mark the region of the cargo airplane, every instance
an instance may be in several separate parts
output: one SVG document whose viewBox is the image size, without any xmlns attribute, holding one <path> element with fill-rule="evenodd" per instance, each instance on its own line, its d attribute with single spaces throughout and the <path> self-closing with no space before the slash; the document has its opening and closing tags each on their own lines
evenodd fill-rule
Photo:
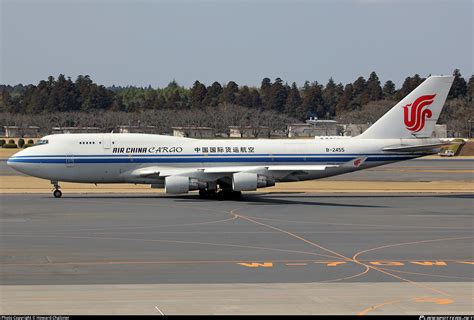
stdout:
<svg viewBox="0 0 474 320">
<path fill-rule="evenodd" d="M 358 136 L 345 139 L 195 139 L 161 135 L 104 133 L 100 134 L 65 134 L 49 135 L 42 138 L 33 146 L 14 154 L 7 162 L 9 166 L 27 175 L 50 180 L 54 187 L 53 195 L 57 198 L 62 197 L 59 181 L 96 184 L 117 183 L 150 184 L 152 188 L 164 188 L 167 194 L 183 194 L 197 189 L 202 197 L 240 197 L 242 191 L 250 191 L 273 186 L 277 183 L 319 179 L 374 167 L 399 161 L 407 160 L 435 153 L 446 143 L 431 136 L 453 81 L 453 76 L 430 76 L 364 132 Z"/>
</svg>

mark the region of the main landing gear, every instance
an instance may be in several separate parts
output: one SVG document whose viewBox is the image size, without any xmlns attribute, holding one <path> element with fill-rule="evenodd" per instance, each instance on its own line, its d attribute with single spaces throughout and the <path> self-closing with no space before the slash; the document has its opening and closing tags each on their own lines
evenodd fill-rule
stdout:
<svg viewBox="0 0 474 320">
<path fill-rule="evenodd" d="M 60 187 L 57 181 L 51 181 L 51 184 L 53 184 L 54 188 L 53 194 L 55 198 L 61 198 L 62 196 L 62 192 L 58 189 L 60 189 Z"/>
<path fill-rule="evenodd" d="M 242 197 L 242 192 L 235 191 L 229 190 L 213 190 L 201 189 L 200 191 L 199 189 L 199 194 L 200 198 L 208 199 L 227 200 L 238 200 Z"/>
</svg>

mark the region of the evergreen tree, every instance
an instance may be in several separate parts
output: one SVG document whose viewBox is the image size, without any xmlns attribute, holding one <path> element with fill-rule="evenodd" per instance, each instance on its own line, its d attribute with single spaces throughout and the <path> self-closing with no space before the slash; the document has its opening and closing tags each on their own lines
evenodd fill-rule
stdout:
<svg viewBox="0 0 474 320">
<path fill-rule="evenodd" d="M 227 103 L 231 103 L 231 104 L 235 103 L 236 97 L 239 91 L 238 85 L 233 81 L 229 81 L 228 83 L 223 90 L 223 92 L 221 96 L 221 101 Z"/>
<path fill-rule="evenodd" d="M 6 88 L 2 88 L 0 91 L 0 112 L 15 112 L 12 101 L 10 93 Z"/>
<path fill-rule="evenodd" d="M 204 101 L 204 105 L 207 106 L 211 106 L 216 107 L 219 103 L 220 97 L 223 91 L 223 89 L 219 82 L 214 82 L 212 85 L 207 88 L 207 93 Z"/>
<path fill-rule="evenodd" d="M 300 118 L 301 116 L 301 112 L 302 98 L 301 98 L 299 90 L 295 82 L 293 82 L 290 90 L 289 91 L 285 106 L 285 113 L 290 116 L 296 118 Z"/>
<path fill-rule="evenodd" d="M 324 100 L 322 96 L 322 86 L 317 83 L 319 82 L 314 82 L 311 84 L 305 84 L 305 88 L 303 90 L 303 100 L 302 104 L 303 110 L 301 118 L 306 118 L 312 116 L 316 116 L 319 118 L 324 118 L 326 115 L 326 110 L 324 104 Z"/>
<path fill-rule="evenodd" d="M 381 88 L 379 79 L 376 73 L 372 72 L 369 77 L 366 84 L 366 90 L 370 101 L 376 101 L 382 99 L 383 95 L 382 88 Z"/>
<path fill-rule="evenodd" d="M 192 88 L 190 93 L 190 97 L 191 107 L 196 109 L 200 109 L 203 108 L 205 99 L 207 94 L 207 90 L 205 85 L 196 80 Z"/>
<path fill-rule="evenodd" d="M 269 102 L 270 97 L 271 93 L 270 91 L 271 91 L 272 84 L 270 79 L 266 77 L 261 82 L 260 92 L 262 103 L 265 109 L 270 109 Z"/>
<path fill-rule="evenodd" d="M 178 90 L 176 88 L 171 94 L 168 99 L 165 106 L 169 109 L 180 109 L 182 108 L 181 97 Z"/>
<path fill-rule="evenodd" d="M 268 107 L 273 110 L 275 110 L 279 112 L 283 112 L 288 96 L 287 87 L 284 86 L 283 83 L 282 79 L 278 78 L 276 78 L 269 91 L 269 96 L 267 97 L 268 101 Z"/>
<path fill-rule="evenodd" d="M 148 87 L 144 92 L 144 98 L 143 102 L 144 104 L 143 109 L 149 109 L 158 110 L 164 107 L 164 106 L 166 102 L 158 90 L 152 89 L 154 88 Z"/>
<path fill-rule="evenodd" d="M 468 94 L 467 92 L 468 101 L 473 101 L 474 95 L 474 75 L 471 75 L 471 76 L 468 83 Z"/>
<path fill-rule="evenodd" d="M 393 100 L 391 99 L 393 99 L 396 92 L 395 85 L 391 80 L 388 80 L 384 85 L 383 90 L 383 94 L 385 99 Z"/>
<path fill-rule="evenodd" d="M 356 96 L 362 94 L 365 90 L 366 92 L 366 82 L 364 78 L 364 77 L 361 76 L 354 82 L 352 87 L 353 89 L 353 95 Z"/>
<path fill-rule="evenodd" d="M 353 84 L 353 98 L 351 102 L 351 108 L 360 108 L 364 105 L 368 103 L 370 101 L 369 96 L 367 89 L 367 85 L 366 81 L 363 77 L 359 77 Z"/>
<path fill-rule="evenodd" d="M 243 86 L 240 90 L 238 95 L 236 98 L 235 103 L 238 105 L 250 108 L 253 106 L 252 103 L 252 96 L 250 90 L 248 86 Z"/>
<path fill-rule="evenodd" d="M 26 110 L 27 113 L 31 114 L 35 114 L 39 113 L 43 111 L 48 101 L 49 94 L 48 89 L 48 85 L 46 81 L 42 80 L 43 81 L 40 81 L 27 105 Z"/>
<path fill-rule="evenodd" d="M 61 89 L 56 85 L 56 81 L 51 80 L 55 78 L 49 76 L 48 81 L 49 95 L 45 107 L 45 111 L 48 113 L 52 113 L 60 111 L 59 107 L 61 100 L 59 89 Z"/>
<path fill-rule="evenodd" d="M 255 108 L 260 109 L 262 106 L 262 102 L 259 91 L 257 89 L 253 88 L 250 91 L 251 99 L 252 103 L 252 107 Z"/>
<path fill-rule="evenodd" d="M 339 115 L 350 110 L 349 106 L 351 101 L 353 97 L 353 88 L 352 84 L 347 84 L 344 89 L 343 95 L 336 106 L 336 114 Z"/>
<path fill-rule="evenodd" d="M 454 78 L 453 83 L 449 92 L 448 97 L 450 99 L 462 97 L 465 97 L 467 93 L 467 84 L 465 80 L 462 76 L 459 70 L 460 69 L 455 69 L 453 73 Z"/>
<path fill-rule="evenodd" d="M 175 97 L 176 99 L 176 92 L 178 92 L 178 96 L 180 94 L 180 90 L 181 88 L 178 83 L 174 80 L 172 80 L 166 87 L 162 89 L 162 93 L 167 101 L 172 97 L 170 96 L 174 96 L 173 100 Z"/>
<path fill-rule="evenodd" d="M 419 85 L 424 81 L 418 74 L 416 74 L 412 77 L 407 77 L 402 85 L 401 89 L 396 93 L 396 100 L 400 100 L 402 99 L 412 91 Z"/>
<path fill-rule="evenodd" d="M 334 81 L 331 76 L 323 91 L 323 96 L 325 107 L 327 114 L 327 116 L 331 116 L 330 117 L 334 116 L 336 111 L 336 107 L 343 93 L 343 91 L 342 84 L 336 85 Z"/>
<path fill-rule="evenodd" d="M 68 111 L 76 111 L 80 110 L 81 105 L 81 100 L 80 93 L 74 82 L 72 81 L 70 77 L 69 76 L 66 82 L 66 88 L 67 94 L 66 103 Z"/>
</svg>

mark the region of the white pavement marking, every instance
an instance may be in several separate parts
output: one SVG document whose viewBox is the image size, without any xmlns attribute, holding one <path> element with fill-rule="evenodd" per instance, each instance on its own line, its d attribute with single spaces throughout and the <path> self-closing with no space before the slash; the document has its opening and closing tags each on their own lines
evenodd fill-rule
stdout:
<svg viewBox="0 0 474 320">
<path fill-rule="evenodd" d="M 164 316 L 165 315 L 160 309 L 158 306 L 155 306 L 155 308 L 160 314 Z"/>
</svg>

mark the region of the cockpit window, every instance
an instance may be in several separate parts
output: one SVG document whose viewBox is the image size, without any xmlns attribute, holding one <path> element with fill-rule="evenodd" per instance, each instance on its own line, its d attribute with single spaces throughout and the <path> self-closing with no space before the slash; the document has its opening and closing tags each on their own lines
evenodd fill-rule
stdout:
<svg viewBox="0 0 474 320">
<path fill-rule="evenodd" d="M 46 139 L 40 139 L 39 141 L 38 139 L 34 145 L 35 146 L 41 145 L 48 144 L 48 140 Z"/>
</svg>

